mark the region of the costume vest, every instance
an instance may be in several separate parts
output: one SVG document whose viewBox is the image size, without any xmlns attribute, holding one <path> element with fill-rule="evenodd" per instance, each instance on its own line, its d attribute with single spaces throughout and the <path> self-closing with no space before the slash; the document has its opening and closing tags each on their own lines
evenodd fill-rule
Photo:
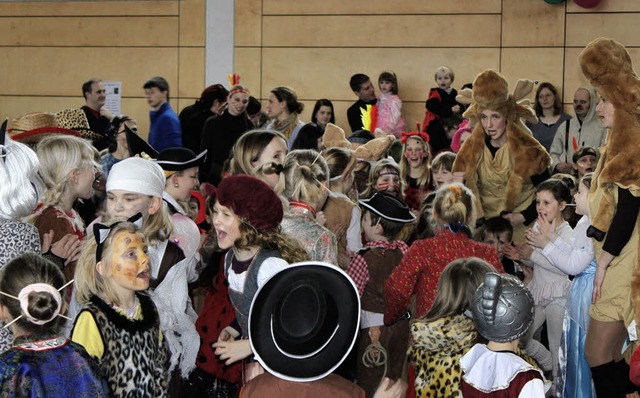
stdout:
<svg viewBox="0 0 640 398">
<path fill-rule="evenodd" d="M 261 264 L 267 258 L 272 257 L 281 258 L 280 254 L 276 251 L 265 249 L 260 249 L 245 272 L 247 273 L 244 284 L 244 288 L 242 292 L 236 291 L 230 288 L 228 292 L 231 303 L 233 305 L 236 315 L 236 319 L 242 330 L 242 336 L 248 336 L 248 317 L 252 301 L 258 289 L 257 279 Z M 233 256 L 231 251 L 225 258 L 225 275 L 227 275 L 231 266 Z"/>
<path fill-rule="evenodd" d="M 138 398 L 165 397 L 168 391 L 167 382 L 168 357 L 166 348 L 163 342 L 159 342 L 160 329 L 159 318 L 153 302 L 146 294 L 135 294 L 139 300 L 143 317 L 139 320 L 132 320 L 119 313 L 98 297 L 93 295 L 83 311 L 88 311 L 92 314 L 104 344 L 104 353 L 99 362 L 100 367 L 109 384 L 110 396 Z"/>
<path fill-rule="evenodd" d="M 361 299 L 361 306 L 363 310 L 378 313 L 384 313 L 384 283 L 389 277 L 391 273 L 400 262 L 404 255 L 400 249 L 387 249 L 375 247 L 366 250 L 362 255 L 367 263 L 370 279 L 363 292 Z"/>
<path fill-rule="evenodd" d="M 508 145 L 504 145 L 497 150 L 496 155 L 492 157 L 490 149 L 485 145 L 483 149 L 484 152 L 478 168 L 478 188 L 481 193 L 480 198 L 484 212 L 484 217 L 488 218 L 499 216 L 502 211 L 516 212 L 520 212 L 524 210 L 529 206 L 531 199 L 535 194 L 535 188 L 531 182 L 530 178 L 522 180 L 522 189 L 515 203 L 515 207 L 511 209 L 506 207 L 506 188 L 514 168 L 511 161 L 519 161 L 511 158 Z"/>
</svg>

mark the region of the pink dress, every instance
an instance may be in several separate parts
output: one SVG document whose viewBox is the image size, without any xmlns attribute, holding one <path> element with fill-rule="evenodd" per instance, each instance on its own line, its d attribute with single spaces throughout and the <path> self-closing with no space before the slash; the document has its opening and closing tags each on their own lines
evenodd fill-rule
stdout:
<svg viewBox="0 0 640 398">
<path fill-rule="evenodd" d="M 378 107 L 378 114 L 377 127 L 388 134 L 392 134 L 398 138 L 401 138 L 401 133 L 406 130 L 406 125 L 404 119 L 401 114 L 402 100 L 397 95 L 390 93 L 382 93 L 377 103 Z"/>
</svg>

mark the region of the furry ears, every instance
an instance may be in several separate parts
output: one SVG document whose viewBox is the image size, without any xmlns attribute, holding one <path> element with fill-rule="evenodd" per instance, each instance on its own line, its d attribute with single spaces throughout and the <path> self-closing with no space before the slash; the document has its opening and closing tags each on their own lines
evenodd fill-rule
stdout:
<svg viewBox="0 0 640 398">
<path fill-rule="evenodd" d="M 325 130 L 322 140 L 325 148 L 338 147 L 342 148 L 351 149 L 351 143 L 346 139 L 344 130 L 338 126 L 332 123 L 328 123 Z"/>
</svg>

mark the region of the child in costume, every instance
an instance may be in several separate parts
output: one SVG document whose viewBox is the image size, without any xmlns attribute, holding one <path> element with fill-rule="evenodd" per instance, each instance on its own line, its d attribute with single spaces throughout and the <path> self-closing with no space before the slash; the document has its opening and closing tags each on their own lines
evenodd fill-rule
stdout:
<svg viewBox="0 0 640 398">
<path fill-rule="evenodd" d="M 85 307 L 77 316 L 71 335 L 73 341 L 82 345 L 92 357 L 96 358 L 109 386 L 109 395 L 115 397 L 166 397 L 168 392 L 167 379 L 167 350 L 160 326 L 160 320 L 155 305 L 147 293 L 151 275 L 150 259 L 147 253 L 147 241 L 135 224 L 126 220 L 108 226 L 97 223 L 93 226 L 94 236 L 86 242 L 76 270 L 76 300 Z"/>
<path fill-rule="evenodd" d="M 452 168 L 456 155 L 454 152 L 444 151 L 435 156 L 431 163 L 432 180 L 434 190 L 437 190 L 444 185 L 454 182 L 454 177 L 452 173 Z"/>
<path fill-rule="evenodd" d="M 434 77 L 437 87 L 431 88 L 425 104 L 426 112 L 422 131 L 428 133 L 430 138 L 429 142 L 432 152 L 436 154 L 450 146 L 451 138 L 446 135 L 443 123 L 443 119 L 449 118 L 455 113 L 461 113 L 462 110 L 460 104 L 456 101 L 457 91 L 451 87 L 455 77 L 455 75 L 451 68 L 444 66 L 439 66 L 435 72 Z"/>
<path fill-rule="evenodd" d="M 274 274 L 287 267 L 289 263 L 306 260 L 307 256 L 304 250 L 292 239 L 283 233 L 280 226 L 283 216 L 282 202 L 277 194 L 265 183 L 254 177 L 243 175 L 234 175 L 223 179 L 217 189 L 216 202 L 213 208 L 212 220 L 216 233 L 218 245 L 221 249 L 230 249 L 225 256 L 225 275 L 228 281 L 229 296 L 236 313 L 236 322 L 226 327 L 213 345 L 216 354 L 228 364 L 247 358 L 253 353 L 248 340 L 240 338 L 249 335 L 247 322 L 252 299 L 260 287 Z M 256 374 L 249 364 L 245 375 L 251 372 Z"/>
<path fill-rule="evenodd" d="M 54 135 L 43 138 L 37 145 L 36 152 L 40 162 L 39 172 L 46 188 L 34 213 L 29 219 L 38 229 L 42 241 L 45 234 L 53 231 L 53 243 L 70 233 L 76 235 L 81 241 L 85 234 L 85 224 L 72 205 L 79 199 L 90 199 L 93 195 L 93 188 L 97 173 L 101 170 L 98 152 L 87 140 L 69 135 Z M 63 271 L 67 280 L 73 279 L 75 267 L 75 261 L 63 267 Z"/>
<path fill-rule="evenodd" d="M 186 378 L 194 367 L 200 340 L 194 326 L 197 316 L 193 308 L 189 294 L 188 285 L 197 279 L 198 257 L 193 254 L 187 255 L 171 237 L 174 227 L 167 205 L 162 199 L 166 181 L 162 168 L 153 161 L 138 157 L 133 157 L 121 161 L 114 165 L 106 182 L 107 198 L 104 221 L 121 221 L 140 213 L 142 214 L 142 232 L 147 240 L 151 268 L 149 281 L 150 295 L 159 313 L 161 328 L 171 354 L 170 371 L 179 368 L 180 374 L 174 373 L 171 384 L 173 390 L 179 388 L 180 378 Z"/>
<path fill-rule="evenodd" d="M 533 275 L 531 281 L 526 281 L 526 285 L 533 295 L 535 302 L 535 316 L 532 328 L 524 340 L 528 342 L 534 333 L 546 320 L 549 346 L 552 358 L 553 374 L 554 378 L 560 377 L 558 353 L 560 348 L 567 295 L 571 283 L 566 272 L 552 265 L 539 248 L 535 248 L 527 244 L 520 244 L 516 243 L 515 246 L 507 245 L 505 249 L 507 256 L 516 261 L 522 261 L 523 265 L 533 268 Z M 560 180 L 550 179 L 537 186 L 536 198 L 537 208 L 539 216 L 532 230 L 537 231 L 546 228 L 545 223 L 554 225 L 553 233 L 567 241 L 571 238 L 572 232 L 571 228 L 563 217 L 563 211 L 571 201 L 570 191 L 566 184 Z"/>
<path fill-rule="evenodd" d="M 377 103 L 378 110 L 376 127 L 387 134 L 391 134 L 397 138 L 401 138 L 401 134 L 406 128 L 405 122 L 401 114 L 402 101 L 398 96 L 399 89 L 396 75 L 392 72 L 385 71 L 380 74 L 378 80 L 379 88 L 381 93 Z"/>
<path fill-rule="evenodd" d="M 510 398 L 545 398 L 544 378 L 540 370 L 534 367 L 517 354 L 520 338 L 526 334 L 533 322 L 534 304 L 532 295 L 516 277 L 509 275 L 500 275 L 493 273 L 486 273 L 483 283 L 474 294 L 471 309 L 477 332 L 483 337 L 488 340 L 488 344 L 476 344 L 459 360 L 462 373 L 461 384 L 462 395 L 466 398 L 481 398 L 495 396 Z"/>
<path fill-rule="evenodd" d="M 561 347 L 561 364 L 562 375 L 556 386 L 557 391 L 566 397 L 595 397 L 592 384 L 591 372 L 584 353 L 584 346 L 588 327 L 590 319 L 588 313 L 592 294 L 594 277 L 596 265 L 591 239 L 586 236 L 586 231 L 590 224 L 588 202 L 589 191 L 591 184 L 592 174 L 588 174 L 580 180 L 578 191 L 574 196 L 576 207 L 576 213 L 582 215 L 569 240 L 564 239 L 553 231 L 556 223 L 541 223 L 539 231 L 531 230 L 526 232 L 527 240 L 529 244 L 542 250 L 542 255 L 554 266 L 569 275 L 576 275 L 572 282 L 568 295 L 564 323 L 564 338 Z"/>
<path fill-rule="evenodd" d="M 431 176 L 431 154 L 428 145 L 430 138 L 426 133 L 415 131 L 410 132 L 403 132 L 400 140 L 403 145 L 402 158 L 400 164 L 400 176 L 405 185 L 404 200 L 412 210 L 419 210 L 421 202 L 430 190 Z"/>
<path fill-rule="evenodd" d="M 402 199 L 402 193 L 404 189 L 404 184 L 400 177 L 400 167 L 395 161 L 388 159 L 381 159 L 373 164 L 369 173 L 369 179 L 366 190 L 361 195 L 362 198 L 369 198 L 376 192 L 384 192 Z"/>
<path fill-rule="evenodd" d="M 346 272 L 354 281 L 361 297 L 362 309 L 361 313 L 360 336 L 358 346 L 358 361 L 357 382 L 371 397 L 385 374 L 392 379 L 398 379 L 401 374 L 409 336 L 409 325 L 406 319 L 389 326 L 384 326 L 384 282 L 409 248 L 405 243 L 397 238 L 405 224 L 414 221 L 415 217 L 403 201 L 391 195 L 378 192 L 370 198 L 359 202 L 363 208 L 362 227 L 367 242 L 366 247 L 354 256 Z M 382 357 L 386 358 L 386 366 L 381 366 Z"/>
<path fill-rule="evenodd" d="M 588 173 L 592 173 L 595 169 L 597 165 L 598 156 L 598 152 L 595 148 L 591 147 L 580 147 L 573 155 L 573 175 L 580 179 L 584 177 Z"/>
<path fill-rule="evenodd" d="M 252 130 L 242 135 L 235 144 L 233 148 L 233 156 L 230 161 L 229 170 L 229 174 L 244 174 L 254 176 L 265 182 L 280 194 L 284 188 L 284 179 L 282 175 L 282 165 L 288 152 L 287 142 L 285 138 L 281 133 L 271 130 Z"/>
<path fill-rule="evenodd" d="M 337 256 L 338 248 L 335 234 L 318 222 L 318 214 L 324 206 L 330 192 L 327 186 L 330 174 L 326 162 L 318 152 L 311 150 L 296 150 L 289 153 L 286 158 L 283 171 L 285 182 L 284 196 L 289 202 L 289 206 L 284 215 L 282 222 L 282 230 L 290 237 L 297 240 L 306 250 L 310 259 L 338 265 Z"/>
<path fill-rule="evenodd" d="M 483 282 L 485 274 L 496 271 L 493 266 L 475 256 L 454 260 L 444 268 L 437 282 L 437 293 L 434 298 L 433 305 L 425 316 L 415 321 L 411 326 L 411 340 L 408 355 L 415 372 L 415 380 L 413 387 L 417 398 L 436 397 L 462 397 L 459 360 L 477 341 L 478 337 L 473 320 L 464 314 L 470 309 L 473 296 L 479 285 Z"/>
<path fill-rule="evenodd" d="M 60 335 L 64 322 L 60 318 L 67 307 L 61 294 L 69 283 L 65 284 L 64 276 L 55 264 L 30 252 L 16 257 L 5 265 L 0 276 L 0 317 L 12 328 L 16 338 L 12 348 L 0 355 L 0 395 L 4 397 L 28 397 L 35 396 L 60 397 L 108 397 L 107 385 L 94 361 L 81 346 Z"/>
<path fill-rule="evenodd" d="M 430 309 L 436 296 L 440 274 L 451 261 L 465 257 L 478 257 L 488 262 L 502 273 L 503 269 L 495 249 L 489 245 L 471 240 L 471 229 L 475 224 L 474 196 L 469 189 L 458 183 L 454 183 L 438 189 L 433 205 L 432 219 L 434 226 L 435 236 L 414 242 L 399 264 L 393 271 L 385 283 L 385 324 L 390 325 L 405 315 L 414 294 L 416 298 L 416 308 L 414 316 L 420 318 L 425 316 Z"/>
</svg>

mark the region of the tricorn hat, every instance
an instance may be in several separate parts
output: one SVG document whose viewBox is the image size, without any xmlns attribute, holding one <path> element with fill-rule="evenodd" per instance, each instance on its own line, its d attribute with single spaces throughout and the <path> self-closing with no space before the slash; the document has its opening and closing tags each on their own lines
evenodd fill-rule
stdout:
<svg viewBox="0 0 640 398">
<path fill-rule="evenodd" d="M 154 159 L 158 158 L 158 152 L 148 143 L 134 131 L 125 124 L 124 130 L 128 148 L 129 152 L 132 157 L 137 155 L 142 156 L 147 155 L 149 158 Z"/>
<path fill-rule="evenodd" d="M 383 192 L 377 192 L 369 199 L 360 200 L 359 203 L 368 210 L 376 214 L 385 219 L 396 222 L 403 223 L 409 223 L 415 221 L 416 217 L 411 211 L 408 205 L 402 200 L 393 195 Z"/>
<path fill-rule="evenodd" d="M 206 156 L 208 150 L 205 150 L 196 156 L 190 149 L 182 147 L 172 147 L 164 150 L 158 154 L 156 162 L 166 171 L 173 172 L 185 170 L 194 167 L 199 167 L 204 163 Z"/>
<path fill-rule="evenodd" d="M 335 370 L 345 359 L 353 347 L 358 333 L 360 314 L 360 301 L 355 285 L 345 272 L 333 265 L 321 262 L 300 262 L 292 265 L 276 274 L 265 283 L 255 295 L 250 309 L 248 326 L 250 343 L 257 360 L 268 372 L 282 379 L 298 382 L 306 382 L 321 379 Z"/>
</svg>

